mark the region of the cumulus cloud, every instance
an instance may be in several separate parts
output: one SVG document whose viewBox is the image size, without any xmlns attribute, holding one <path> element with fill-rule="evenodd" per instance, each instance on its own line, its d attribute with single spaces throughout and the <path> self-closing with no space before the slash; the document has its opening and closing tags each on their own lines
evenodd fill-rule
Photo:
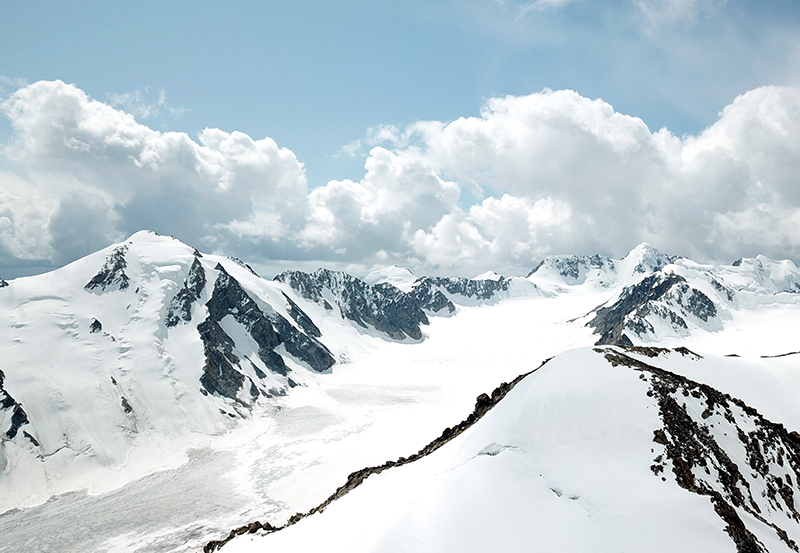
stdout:
<svg viewBox="0 0 800 553">
<path fill-rule="evenodd" d="M 197 247 L 220 250 L 256 263 L 279 259 L 367 268 L 374 264 L 404 263 L 417 271 L 472 275 L 492 268 L 510 274 L 527 272 L 541 257 L 553 253 L 602 253 L 620 256 L 643 240 L 665 251 L 707 261 L 726 260 L 763 253 L 773 257 L 800 257 L 800 89 L 766 86 L 739 96 L 720 113 L 718 121 L 696 136 L 674 136 L 667 128 L 652 132 L 641 119 L 616 112 L 610 104 L 565 90 L 488 99 L 478 117 L 371 128 L 360 143 L 371 146 L 361 180 L 334 180 L 309 190 L 303 166 L 292 153 L 268 138 L 257 140 L 242 133 L 207 129 L 194 140 L 183 133 L 158 132 L 136 121 L 135 116 L 90 98 L 77 88 L 57 81 L 35 83 L 19 89 L 1 105 L 16 133 L 4 150 L 5 163 L 0 175 L 0 260 L 38 260 L 61 264 L 144 227 L 176 236 Z"/>
<path fill-rule="evenodd" d="M 312 191 L 309 196 L 310 210 L 308 216 L 308 223 L 301 236 L 304 245 L 311 246 L 321 244 L 350 255 L 369 256 L 386 249 L 404 253 L 408 250 L 410 233 L 431 227 L 456 207 L 460 193 L 460 186 L 438 176 L 429 161 L 413 148 L 393 152 L 381 147 L 374 147 L 366 162 L 366 176 L 358 182 L 349 180 L 333 181 Z"/>
<path fill-rule="evenodd" d="M 257 240 L 276 240 L 304 218 L 297 214 L 295 205 L 306 201 L 306 179 L 303 167 L 290 150 L 278 147 L 270 137 L 255 141 L 244 133 L 205 129 L 195 141 L 184 133 L 156 131 L 136 121 L 132 115 L 93 99 L 74 86 L 56 81 L 35 83 L 18 90 L 2 103 L 2 109 L 12 124 L 15 135 L 4 151 L 8 174 L 4 176 L 3 203 L 16 217 L 7 217 L 9 228 L 2 236 L 19 257 L 49 257 L 60 263 L 145 227 L 195 243 L 223 246 L 229 234 L 219 229 L 243 233 Z M 31 239 L 20 225 L 37 227 L 39 240 Z M 261 226 L 263 219 L 270 218 L 273 224 Z"/>
<path fill-rule="evenodd" d="M 724 109 L 716 123 L 697 136 L 676 137 L 665 128 L 652 133 L 641 119 L 618 113 L 607 102 L 587 99 L 572 91 L 546 91 L 526 96 L 489 99 L 479 117 L 462 118 L 448 123 L 433 121 L 416 123 L 393 134 L 404 137 L 392 151 L 375 147 L 367 160 L 368 175 L 359 183 L 334 181 L 312 193 L 320 230 L 306 239 L 335 242 L 341 249 L 365 236 L 364 229 L 372 221 L 369 249 L 385 240 L 395 250 L 436 270 L 470 272 L 493 267 L 518 272 L 549 252 L 602 253 L 620 255 L 641 241 L 649 241 L 669 252 L 691 255 L 701 260 L 723 260 L 762 252 L 776 257 L 800 257 L 800 99 L 799 89 L 764 86 L 741 96 Z M 375 201 L 382 188 L 409 190 L 403 201 Z M 479 197 L 473 206 L 457 205 L 457 191 L 468 189 Z M 414 191 L 423 174 L 428 180 L 428 196 Z M 453 191 L 448 196 L 437 189 L 434 177 Z M 387 178 L 388 173 L 407 176 L 407 180 Z M 435 197 L 450 197 L 448 202 L 431 201 Z"/>
<path fill-rule="evenodd" d="M 110 94 L 108 103 L 113 107 L 123 109 L 129 113 L 140 119 L 152 119 L 160 116 L 165 113 L 173 117 L 178 117 L 188 112 L 186 108 L 172 106 L 166 102 L 166 94 L 163 89 L 159 89 L 157 98 L 154 100 L 148 100 L 149 88 L 147 87 L 143 90 L 136 90 L 118 94 Z"/>
</svg>

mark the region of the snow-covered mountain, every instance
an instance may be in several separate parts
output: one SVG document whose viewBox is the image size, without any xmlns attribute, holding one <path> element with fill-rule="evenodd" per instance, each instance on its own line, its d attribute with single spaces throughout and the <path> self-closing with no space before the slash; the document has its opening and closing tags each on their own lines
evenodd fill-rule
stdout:
<svg viewBox="0 0 800 553">
<path fill-rule="evenodd" d="M 10 541 L 0 552 L 29 549 L 33 521 L 41 528 L 53 523 L 47 548 L 77 552 L 68 536 L 55 531 L 69 515 L 92 521 L 80 538 L 99 551 L 195 551 L 216 532 L 265 512 L 274 526 L 318 504 L 350 472 L 418 449 L 464 414 L 476 395 L 531 369 L 531 364 L 579 346 L 657 344 L 719 354 L 772 355 L 800 350 L 800 270 L 790 261 L 743 259 L 730 266 L 701 265 L 684 258 L 672 258 L 643 243 L 623 258 L 560 256 L 547 258 L 525 278 L 488 273 L 475 278 L 418 276 L 394 266 L 360 278 L 323 268 L 312 273 L 287 271 L 267 281 L 240 260 L 202 253 L 170 237 L 140 231 L 129 239 L 48 274 L 0 282 L 0 532 Z M 112 503 L 137 501 L 159 506 L 130 515 L 129 531 L 111 521 Z M 220 473 L 236 485 L 224 493 L 209 475 Z M 190 507 L 174 512 L 175 488 Z"/>
<path fill-rule="evenodd" d="M 358 473 L 323 508 L 292 519 L 284 530 L 252 528 L 256 534 L 231 540 L 222 550 L 228 553 L 311 551 L 322 548 L 331 552 L 506 551 L 576 552 L 581 551 L 754 551 L 796 551 L 800 536 L 800 515 L 796 501 L 800 491 L 800 409 L 786 385 L 799 383 L 800 356 L 748 361 L 718 357 L 705 358 L 686 349 L 604 347 L 569 351 L 551 360 L 522 380 L 487 413 L 480 406 L 490 398 L 479 398 L 474 414 L 421 452 L 414 462 L 396 461 Z"/>
</svg>

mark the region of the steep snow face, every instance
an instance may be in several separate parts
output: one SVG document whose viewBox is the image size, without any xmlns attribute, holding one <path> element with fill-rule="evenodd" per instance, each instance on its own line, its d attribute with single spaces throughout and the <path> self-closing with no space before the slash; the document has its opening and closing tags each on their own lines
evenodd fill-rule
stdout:
<svg viewBox="0 0 800 553">
<path fill-rule="evenodd" d="M 362 280 L 366 283 L 372 285 L 385 283 L 390 284 L 402 291 L 408 293 L 412 287 L 417 278 L 409 269 L 393 265 L 385 268 L 373 271 L 364 276 Z"/>
<path fill-rule="evenodd" d="M 558 356 L 518 384 L 493 410 L 448 444 L 419 461 L 374 475 L 324 510 L 274 534 L 240 536 L 223 547 L 227 553 L 249 553 L 257 551 L 416 552 L 526 551 L 534 544 L 536 551 L 557 553 L 585 551 L 745 551 L 764 552 L 795 551 L 800 537 L 800 521 L 795 500 L 800 492 L 800 434 L 786 430 L 800 427 L 800 410 L 789 400 L 786 410 L 772 407 L 773 399 L 791 396 L 779 377 L 762 382 L 765 373 L 798 374 L 800 357 L 746 362 L 722 358 L 705 359 L 687 350 L 605 348 L 574 350 Z M 705 378 L 724 383 L 726 370 L 736 371 L 736 384 L 749 391 L 746 402 L 696 379 Z M 759 412 L 763 405 L 782 419 L 770 420 Z"/>
<path fill-rule="evenodd" d="M 265 281 L 233 261 L 215 256 L 205 256 L 176 240 L 141 231 L 126 241 L 49 274 L 13 280 L 0 293 L 0 347 L 3 351 L 0 388 L 0 462 L 4 476 L 0 481 L 0 508 L 40 501 L 65 486 L 68 490 L 94 481 L 93 470 L 126 466 L 131 448 L 145 448 L 160 440 L 221 433 L 229 429 L 234 419 L 246 417 L 258 397 L 284 394 L 291 387 L 308 382 L 313 373 L 330 369 L 335 359 L 318 338 L 320 331 L 276 283 Z"/>
<path fill-rule="evenodd" d="M 617 270 L 613 260 L 605 256 L 598 255 L 588 256 L 559 255 L 547 257 L 535 268 L 528 275 L 528 279 L 545 288 L 582 285 L 588 282 L 596 287 L 607 288 L 613 285 L 616 281 Z"/>
<path fill-rule="evenodd" d="M 497 281 L 503 278 L 503 276 L 496 272 L 490 270 L 472 278 L 472 280 L 486 280 Z"/>
<path fill-rule="evenodd" d="M 641 243 L 624 256 L 617 264 L 618 269 L 621 274 L 629 276 L 634 275 L 647 275 L 660 270 L 670 264 L 672 260 L 669 256 L 661 252 L 647 243 Z"/>
</svg>

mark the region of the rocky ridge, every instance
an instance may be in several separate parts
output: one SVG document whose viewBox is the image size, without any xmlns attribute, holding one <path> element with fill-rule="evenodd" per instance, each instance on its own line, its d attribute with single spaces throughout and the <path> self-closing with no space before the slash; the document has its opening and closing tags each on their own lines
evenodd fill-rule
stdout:
<svg viewBox="0 0 800 553">
<path fill-rule="evenodd" d="M 586 325 L 595 328 L 595 334 L 601 334 L 597 344 L 616 344 L 630 346 L 634 344 L 625 332 L 630 332 L 639 339 L 646 339 L 657 332 L 653 322 L 666 322 L 677 335 L 686 335 L 690 331 L 686 320 L 692 317 L 705 323 L 718 316 L 718 309 L 714 302 L 703 292 L 690 286 L 683 276 L 673 273 L 664 273 L 659 271 L 646 277 L 637 284 L 625 288 L 616 300 L 594 310 L 594 316 Z"/>
<path fill-rule="evenodd" d="M 765 418 L 755 409 L 740 400 L 710 386 L 656 366 L 658 358 L 679 355 L 690 362 L 702 360 L 701 356 L 685 348 L 669 349 L 652 347 L 605 346 L 594 349 L 610 366 L 631 368 L 646 385 L 646 403 L 655 402 L 661 426 L 652 433 L 652 463 L 649 468 L 652 476 L 666 482 L 671 480 L 686 492 L 708 498 L 710 508 L 722 522 L 722 527 L 738 553 L 762 553 L 767 551 L 763 538 L 765 531 L 770 532 L 790 551 L 799 551 L 793 536 L 800 532 L 800 515 L 794 502 L 800 492 L 800 434 Z M 483 394 L 477 398 L 474 411 L 458 425 L 445 429 L 439 437 L 415 454 L 351 473 L 344 484 L 320 504 L 306 512 L 296 514 L 281 526 L 255 521 L 231 530 L 225 538 L 208 542 L 203 553 L 215 552 L 238 536 L 246 534 L 268 534 L 285 529 L 312 515 L 323 513 L 328 506 L 362 484 L 372 475 L 422 459 L 463 433 L 503 400 L 509 392 L 531 372 L 499 386 L 491 395 Z"/>
<path fill-rule="evenodd" d="M 402 466 L 419 460 L 431 454 L 461 434 L 476 423 L 504 398 L 513 388 L 527 376 L 544 366 L 550 359 L 546 359 L 537 368 L 527 373 L 520 375 L 510 382 L 504 382 L 494 389 L 490 395 L 485 393 L 478 396 L 472 413 L 459 423 L 451 427 L 445 428 L 440 436 L 412 455 L 378 465 L 364 468 L 350 474 L 345 483 L 323 502 L 304 513 L 296 513 L 283 525 L 277 527 L 269 523 L 255 521 L 234 529 L 223 539 L 210 541 L 203 547 L 203 553 L 213 553 L 238 536 L 249 533 L 253 534 L 260 531 L 264 534 L 275 532 L 294 525 L 301 520 L 317 513 L 321 513 L 333 502 L 343 497 L 359 486 L 372 475 L 377 474 L 389 469 Z"/>
<path fill-rule="evenodd" d="M 128 248 L 125 244 L 115 248 L 108 256 L 102 268 L 84 287 L 87 291 L 94 291 L 98 289 L 103 292 L 108 288 L 123 290 L 128 289 L 131 280 L 125 272 L 127 265 L 125 257 Z"/>
<path fill-rule="evenodd" d="M 651 385 L 648 394 L 657 401 L 663 428 L 654 431 L 653 443 L 663 447 L 663 453 L 657 454 L 650 468 L 654 475 L 666 479 L 666 469 L 670 469 L 677 484 L 689 492 L 708 497 L 715 511 L 725 524 L 725 530 L 740 553 L 768 551 L 752 527 L 754 520 L 772 529 L 789 550 L 798 551 L 797 543 L 790 538 L 786 528 L 792 527 L 795 535 L 800 528 L 800 515 L 794 502 L 800 491 L 800 434 L 762 417 L 757 411 L 740 400 L 706 385 L 646 363 L 637 357 L 654 358 L 669 352 L 665 349 L 639 347 L 598 349 L 613 366 L 624 365 L 642 373 L 640 377 Z M 737 464 L 731 453 L 737 447 L 745 452 L 745 463 Z M 678 348 L 677 352 L 685 356 L 700 358 L 685 348 Z"/>
<path fill-rule="evenodd" d="M 353 322 L 361 328 L 372 328 L 393 339 L 400 340 L 408 338 L 418 340 L 422 338 L 421 325 L 428 325 L 428 319 L 415 299 L 392 285 L 384 283 L 370 285 L 355 277 L 343 272 L 320 269 L 313 273 L 307 273 L 299 271 L 287 271 L 276 276 L 274 280 L 287 284 L 302 297 L 323 307 L 329 311 L 337 310 L 342 318 Z"/>
<path fill-rule="evenodd" d="M 218 274 L 212 295 L 207 303 L 208 317 L 197 326 L 202 340 L 206 359 L 201 380 L 205 390 L 248 404 L 261 393 L 266 391 L 256 383 L 267 376 L 251 359 L 247 359 L 251 371 L 242 368 L 242 360 L 234 351 L 237 345 L 219 323 L 229 316 L 243 327 L 258 347 L 257 356 L 267 369 L 286 378 L 290 371 L 282 356 L 274 350 L 282 345 L 288 354 L 305 363 L 314 371 L 323 372 L 335 363 L 329 350 L 314 337 L 301 332 L 279 314 L 275 312 L 265 313 L 247 293 L 238 281 L 230 276 L 221 264 L 217 264 L 215 268 Z M 292 311 L 309 326 L 310 320 L 292 303 Z M 247 380 L 247 395 L 240 393 Z M 292 379 L 287 379 L 289 386 L 293 384 Z M 253 372 L 256 378 L 246 373 Z"/>
</svg>

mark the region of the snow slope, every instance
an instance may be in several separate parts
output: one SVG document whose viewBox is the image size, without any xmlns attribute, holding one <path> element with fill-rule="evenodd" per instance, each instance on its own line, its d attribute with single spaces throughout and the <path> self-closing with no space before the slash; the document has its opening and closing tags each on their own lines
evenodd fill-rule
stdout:
<svg viewBox="0 0 800 553">
<path fill-rule="evenodd" d="M 560 355 L 523 380 L 495 408 L 464 433 L 420 461 L 370 476 L 363 484 L 319 513 L 273 534 L 241 536 L 222 547 L 226 553 L 301 551 L 361 552 L 582 551 L 793 551 L 800 536 L 800 520 L 794 500 L 800 490 L 800 435 L 793 436 L 755 412 L 763 408 L 791 429 L 800 428 L 800 415 L 793 390 L 776 373 L 796 385 L 800 368 L 800 356 L 743 363 L 735 359 L 715 358 L 707 360 L 688 352 L 605 349 L 578 349 Z M 732 379 L 721 377 L 727 369 L 736 371 L 735 388 L 748 392 L 748 405 L 661 367 L 724 384 Z M 768 384 L 763 383 L 762 373 L 773 373 Z"/>
<path fill-rule="evenodd" d="M 406 292 L 386 282 L 368 283 L 338 272 L 296 273 L 294 279 L 267 281 L 239 261 L 198 252 L 172 238 L 145 232 L 49 274 L 13 280 L 0 287 L 0 511 L 1 553 L 38 548 L 62 551 L 192 551 L 247 520 L 259 519 L 282 525 L 292 514 L 310 509 L 331 493 L 352 471 L 418 450 L 470 411 L 477 395 L 568 349 L 592 345 L 602 337 L 590 323 L 600 308 L 618 306 L 626 291 L 654 275 L 679 275 L 686 286 L 636 304 L 614 323 L 633 343 L 682 345 L 719 355 L 738 353 L 743 364 L 761 355 L 800 350 L 795 331 L 800 325 L 799 271 L 792 263 L 757 258 L 726 267 L 706 266 L 668 257 L 643 244 L 621 260 L 604 260 L 598 267 L 564 260 L 565 271 L 536 270 L 529 278 L 483 275 L 480 279 L 416 277 Z M 718 315 L 704 321 L 687 310 L 694 289 L 711 300 Z M 653 312 L 681 315 L 687 327 L 677 330 Z M 654 330 L 638 334 L 625 327 L 628 322 L 647 320 Z"/>
</svg>

